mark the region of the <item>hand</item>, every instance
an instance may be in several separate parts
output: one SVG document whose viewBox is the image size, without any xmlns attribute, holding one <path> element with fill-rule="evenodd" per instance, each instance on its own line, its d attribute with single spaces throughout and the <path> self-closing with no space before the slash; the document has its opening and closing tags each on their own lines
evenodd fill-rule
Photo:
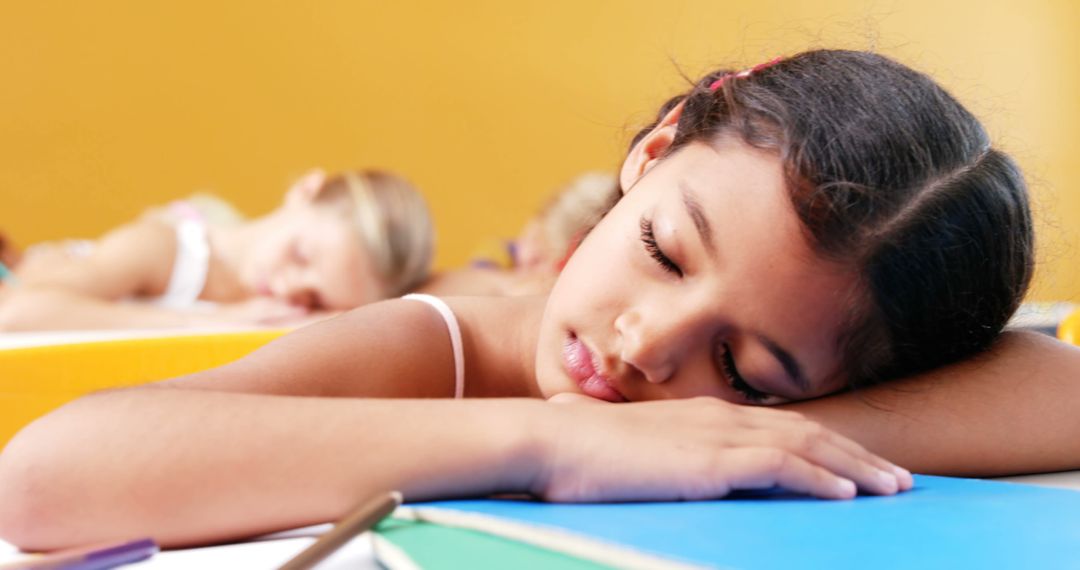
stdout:
<svg viewBox="0 0 1080 570">
<path fill-rule="evenodd" d="M 531 492 L 548 500 L 566 502 L 645 500 L 699 500 L 723 497 L 734 490 L 778 487 L 823 498 L 841 499 L 854 497 L 857 488 L 874 494 L 891 494 L 911 488 L 912 478 L 906 471 L 866 451 L 856 443 L 795 412 L 732 404 L 712 397 L 610 405 L 584 396 L 560 395 L 552 398 L 554 432 L 548 435 L 539 475 L 533 480 Z"/>
<path fill-rule="evenodd" d="M 281 300 L 270 297 L 254 297 L 247 300 L 233 303 L 221 304 L 213 310 L 213 319 L 228 324 L 278 326 L 292 326 L 297 324 L 306 323 L 311 313 L 309 309 L 303 306 L 293 305 Z"/>
</svg>

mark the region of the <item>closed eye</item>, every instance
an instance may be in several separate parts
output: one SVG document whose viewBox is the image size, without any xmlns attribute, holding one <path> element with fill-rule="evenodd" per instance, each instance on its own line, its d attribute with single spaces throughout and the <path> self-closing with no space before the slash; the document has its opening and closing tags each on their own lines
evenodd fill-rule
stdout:
<svg viewBox="0 0 1080 570">
<path fill-rule="evenodd" d="M 666 271 L 679 277 L 683 277 L 683 272 L 680 267 L 663 252 L 656 239 L 653 229 L 652 221 L 646 218 L 642 217 L 639 223 L 641 235 L 641 240 L 647 253 Z"/>
<path fill-rule="evenodd" d="M 748 402 L 756 404 L 764 404 L 772 395 L 758 390 L 745 381 L 739 372 L 731 348 L 726 344 L 721 345 L 720 366 L 724 376 L 727 381 L 735 391 L 742 395 Z"/>
</svg>

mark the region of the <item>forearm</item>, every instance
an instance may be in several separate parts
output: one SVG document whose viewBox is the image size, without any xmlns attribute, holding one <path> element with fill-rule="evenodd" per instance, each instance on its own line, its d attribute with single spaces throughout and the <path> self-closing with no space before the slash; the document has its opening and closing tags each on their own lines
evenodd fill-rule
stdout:
<svg viewBox="0 0 1080 570">
<path fill-rule="evenodd" d="M 857 441 L 875 453 L 917 472 L 957 475 L 988 476 L 1080 468 L 1080 356 L 1080 350 L 1034 333 L 1007 333 L 990 352 L 974 359 L 917 377 L 868 389 L 790 406 Z"/>
<path fill-rule="evenodd" d="M 82 294 L 53 289 L 21 287 L 7 295 L 0 306 L 0 331 L 55 330 L 78 330 L 128 328 L 161 328 L 187 326 L 198 324 L 211 324 L 210 318 L 205 316 L 147 304 L 129 303 L 96 298 Z"/>
<path fill-rule="evenodd" d="M 532 410 L 542 402 L 510 401 L 363 400 L 289 397 L 151 388 L 101 394 L 84 398 L 32 424 L 18 435 L 0 457 L 0 531 L 3 537 L 27 549 L 49 548 L 148 533 L 167 546 L 214 541 L 336 519 L 358 500 L 379 490 L 398 489 L 410 500 L 522 490 L 527 486 L 529 447 L 525 439 Z"/>
</svg>

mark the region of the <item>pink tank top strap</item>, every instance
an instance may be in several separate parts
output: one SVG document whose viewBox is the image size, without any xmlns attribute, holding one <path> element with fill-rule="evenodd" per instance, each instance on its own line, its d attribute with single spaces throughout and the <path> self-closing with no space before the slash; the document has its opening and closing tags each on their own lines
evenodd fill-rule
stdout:
<svg viewBox="0 0 1080 570">
<path fill-rule="evenodd" d="M 464 398 L 464 387 L 465 383 L 464 372 L 464 360 L 462 336 L 459 324 L 451 308 L 441 298 L 425 294 L 409 294 L 402 297 L 404 299 L 410 299 L 423 302 L 436 309 L 445 322 L 450 335 L 454 361 L 455 379 L 455 385 L 454 398 L 459 399 Z"/>
</svg>

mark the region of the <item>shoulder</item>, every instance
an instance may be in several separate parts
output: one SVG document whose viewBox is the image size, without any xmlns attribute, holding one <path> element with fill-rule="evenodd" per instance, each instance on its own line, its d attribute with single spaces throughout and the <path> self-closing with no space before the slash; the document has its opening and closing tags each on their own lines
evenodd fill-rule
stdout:
<svg viewBox="0 0 1080 570">
<path fill-rule="evenodd" d="M 1017 377 L 1041 371 L 1068 372 L 1074 377 L 1080 373 L 1080 346 L 1073 345 L 1044 334 L 1021 330 L 1006 330 L 991 348 L 982 355 L 978 355 L 972 359 L 978 366 L 990 365 L 999 362 L 1004 362 L 1010 365 Z"/>
<path fill-rule="evenodd" d="M 171 229 L 158 223 L 139 220 L 111 230 L 96 241 L 82 253 L 72 252 L 62 243 L 42 251 L 20 267 L 19 277 L 27 287 L 49 287 L 81 292 L 96 297 L 110 299 L 152 293 L 159 284 L 167 282 L 175 249 L 175 235 Z"/>
<path fill-rule="evenodd" d="M 426 303 L 399 298 L 368 304 L 346 312 L 338 316 L 300 330 L 315 341 L 330 345 L 375 347 L 376 353 L 380 345 L 394 345 L 407 341 L 409 345 L 418 346 L 430 343 L 441 344 L 446 334 L 446 324 L 438 312 Z"/>
<path fill-rule="evenodd" d="M 285 335 L 236 362 L 185 378 L 168 381 L 168 385 L 179 387 L 304 396 L 398 398 L 444 398 L 452 396 L 455 384 L 453 352 L 445 323 L 437 311 L 426 303 L 407 299 L 394 299 L 367 305 Z M 514 356 L 513 344 L 499 337 L 500 332 L 481 324 L 499 308 L 516 313 L 521 300 L 493 298 L 446 298 L 461 324 L 466 347 L 466 388 L 475 394 L 486 395 L 490 393 L 484 386 L 508 382 L 507 377 L 524 375 L 520 362 L 490 363 L 490 356 Z M 484 345 L 477 351 L 472 349 L 478 344 Z M 525 395 L 519 387 L 516 395 Z"/>
<path fill-rule="evenodd" d="M 108 255 L 122 254 L 135 256 L 135 259 L 146 260 L 160 260 L 163 255 L 171 261 L 177 242 L 175 226 L 161 220 L 144 218 L 116 228 L 107 233 L 99 240 L 98 251 Z"/>
<path fill-rule="evenodd" d="M 540 319 L 547 297 L 495 297 L 473 296 L 439 298 L 449 309 L 462 341 L 464 373 L 467 397 L 521 397 L 531 395 L 534 357 Z M 410 344 L 419 349 L 414 355 L 440 363 L 427 374 L 441 377 L 454 371 L 455 363 L 450 325 L 438 309 L 420 300 L 403 298 L 367 306 L 354 311 L 358 320 L 363 320 L 369 328 L 373 322 L 392 322 L 396 325 L 381 332 L 388 338 L 379 342 Z"/>
<path fill-rule="evenodd" d="M 119 227 L 107 233 L 100 239 L 92 257 L 95 263 L 105 269 L 122 272 L 137 280 L 144 289 L 148 289 L 152 292 L 158 289 L 163 289 L 169 278 L 177 245 L 176 231 L 173 226 L 161 220 L 144 217 L 136 221 Z"/>
<path fill-rule="evenodd" d="M 344 397 L 407 398 L 448 397 L 453 394 L 454 368 L 451 344 L 441 317 L 431 306 L 413 300 L 393 299 L 363 306 L 333 318 L 299 329 L 272 342 L 240 360 L 220 368 L 170 382 L 173 386 L 286 395 Z"/>
<path fill-rule="evenodd" d="M 450 297 L 445 299 L 460 322 L 464 344 L 467 385 L 467 394 L 494 397 L 521 397 L 533 395 L 535 351 L 540 323 L 547 296 L 505 296 L 501 297 Z"/>
</svg>

